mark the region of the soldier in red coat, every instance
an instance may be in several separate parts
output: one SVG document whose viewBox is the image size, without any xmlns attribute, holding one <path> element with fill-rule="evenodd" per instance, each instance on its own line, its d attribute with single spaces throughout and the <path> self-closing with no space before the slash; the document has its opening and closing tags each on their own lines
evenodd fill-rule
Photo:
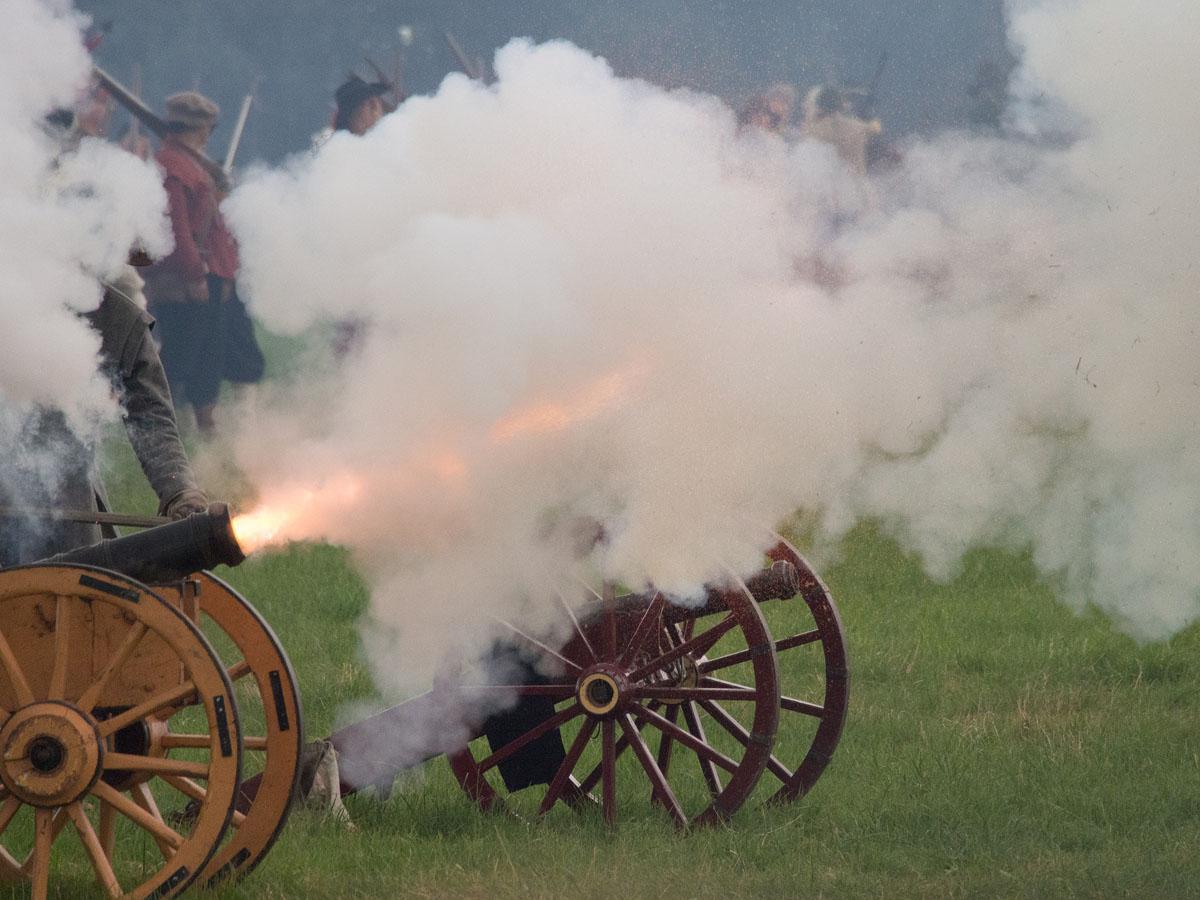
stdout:
<svg viewBox="0 0 1200 900">
<path fill-rule="evenodd" d="M 195 91 L 174 94 L 166 100 L 166 121 L 172 130 L 156 157 L 164 173 L 175 246 L 174 251 L 147 271 L 145 288 L 150 310 L 158 322 L 162 359 L 176 404 L 191 404 L 201 433 L 210 434 L 216 429 L 213 416 L 223 378 L 242 383 L 260 380 L 264 363 L 235 290 L 238 259 L 237 246 L 219 210 L 221 196 L 211 175 L 198 162 L 194 153 L 203 153 L 218 118 L 218 105 Z"/>
</svg>

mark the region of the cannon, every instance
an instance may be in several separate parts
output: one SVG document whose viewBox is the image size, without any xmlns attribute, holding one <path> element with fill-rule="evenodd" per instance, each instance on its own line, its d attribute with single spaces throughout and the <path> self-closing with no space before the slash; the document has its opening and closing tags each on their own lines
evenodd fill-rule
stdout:
<svg viewBox="0 0 1200 900">
<path fill-rule="evenodd" d="M 680 599 L 655 591 L 621 594 L 612 583 L 589 589 L 591 601 L 578 610 L 559 598 L 571 636 L 556 646 L 512 623 L 497 621 L 503 652 L 514 658 L 507 681 L 471 684 L 454 674 L 442 679 L 431 691 L 335 732 L 329 739 L 338 752 L 343 796 L 371 786 L 386 792 L 401 771 L 444 753 L 460 786 L 479 807 L 538 818 L 558 808 L 598 808 L 606 823 L 616 822 L 618 807 L 642 801 L 663 809 L 679 829 L 725 821 L 754 795 L 771 804 L 803 798 L 824 771 L 839 741 L 847 712 L 849 679 L 846 648 L 838 611 L 826 586 L 794 546 L 776 534 L 761 571 L 706 590 L 702 597 Z M 447 719 L 447 712 L 485 708 L 507 707 L 449 730 L 430 725 Z M 553 667 L 549 674 L 521 663 L 521 649 Z"/>
<path fill-rule="evenodd" d="M 173 897 L 190 885 L 245 875 L 260 861 L 283 827 L 296 788 L 303 737 L 299 694 L 288 658 L 267 623 L 237 591 L 205 570 L 221 563 L 235 566 L 244 559 L 226 506 L 214 503 L 207 512 L 0 573 L 0 880 L 31 882 L 35 899 L 49 895 L 52 855 L 64 830 L 76 831 L 105 896 Z M 257 789 L 251 800 L 242 789 L 244 778 L 254 777 Z"/>
</svg>

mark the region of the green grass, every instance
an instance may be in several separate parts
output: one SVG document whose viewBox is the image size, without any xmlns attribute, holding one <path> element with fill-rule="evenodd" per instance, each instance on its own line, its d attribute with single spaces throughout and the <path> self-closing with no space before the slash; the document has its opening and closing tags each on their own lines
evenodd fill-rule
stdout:
<svg viewBox="0 0 1200 900">
<path fill-rule="evenodd" d="M 433 761 L 403 780 L 386 803 L 366 794 L 348 801 L 357 831 L 300 810 L 262 866 L 240 885 L 221 890 L 218 897 L 663 897 L 1196 897 L 1200 879 L 1200 630 L 1196 626 L 1167 643 L 1138 646 L 1098 614 L 1076 615 L 1060 604 L 1023 556 L 985 550 L 971 553 L 960 576 L 950 584 L 933 584 L 894 543 L 865 524 L 844 539 L 839 561 L 822 572 L 839 604 L 850 648 L 851 706 L 846 732 L 832 763 L 812 794 L 794 806 L 769 809 L 753 801 L 726 827 L 680 835 L 646 802 L 644 788 L 623 790 L 620 827 L 610 834 L 594 814 L 557 813 L 538 825 L 478 812 L 459 791 L 444 761 Z M 297 546 L 256 558 L 225 575 L 263 611 L 288 649 L 301 684 L 308 734 L 326 735 L 348 704 L 375 700 L 355 627 L 370 602 L 344 551 L 325 546 Z M 125 451 L 116 452 L 115 506 L 126 511 L 151 510 L 154 501 L 133 475 Z M 83 890 L 86 863 L 72 838 L 58 863 L 65 897 Z M 801 610 L 785 604 L 766 604 L 774 628 L 781 632 Z M 783 658 L 786 678 L 801 679 L 811 660 L 795 650 Z"/>
</svg>

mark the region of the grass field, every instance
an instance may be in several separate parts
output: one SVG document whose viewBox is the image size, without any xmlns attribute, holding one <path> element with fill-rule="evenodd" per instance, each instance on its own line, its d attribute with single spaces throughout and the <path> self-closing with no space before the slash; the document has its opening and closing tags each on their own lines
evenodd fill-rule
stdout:
<svg viewBox="0 0 1200 900">
<path fill-rule="evenodd" d="M 459 790 L 441 759 L 412 774 L 385 803 L 367 794 L 349 802 L 357 832 L 301 810 L 258 871 L 220 897 L 647 897 L 808 896 L 821 897 L 1189 897 L 1200 889 L 1200 627 L 1166 643 L 1139 647 L 1097 614 L 1078 616 L 1063 607 L 1022 557 L 985 550 L 973 552 L 953 584 L 935 584 L 889 540 L 864 524 L 845 539 L 840 560 L 823 572 L 839 603 L 850 647 L 851 714 L 836 758 L 809 798 L 784 809 L 747 804 L 730 826 L 680 836 L 646 800 L 644 787 L 623 791 L 620 828 L 609 834 L 595 815 L 564 812 L 536 825 L 477 811 Z M 373 699 L 355 628 L 369 597 L 340 550 L 326 546 L 296 546 L 249 561 L 226 576 L 264 612 L 288 648 L 301 684 L 309 735 L 327 734 L 345 703 Z M 148 509 L 149 497 L 119 453 L 114 494 L 127 510 Z M 65 897 L 83 889 L 84 861 L 58 862 Z"/>
</svg>

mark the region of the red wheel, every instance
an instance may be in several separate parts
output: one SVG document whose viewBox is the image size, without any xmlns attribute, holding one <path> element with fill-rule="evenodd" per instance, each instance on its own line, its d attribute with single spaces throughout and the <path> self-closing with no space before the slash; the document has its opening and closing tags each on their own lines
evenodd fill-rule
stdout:
<svg viewBox="0 0 1200 900">
<path fill-rule="evenodd" d="M 546 815 L 560 801 L 574 808 L 597 804 L 606 822 L 615 824 L 618 806 L 649 799 L 667 810 L 678 827 L 724 821 L 749 797 L 768 762 L 779 718 L 778 675 L 770 635 L 756 603 L 747 592 L 728 592 L 719 609 L 712 607 L 686 640 L 677 644 L 665 640 L 669 628 L 691 618 L 695 612 L 670 604 L 662 594 L 613 598 L 611 587 L 581 622 L 569 611 L 575 634 L 560 653 L 505 622 L 516 640 L 553 656 L 564 671 L 561 676 L 525 684 L 493 685 L 479 690 L 505 692 L 525 703 L 541 704 L 541 713 L 517 727 L 490 731 L 491 751 L 485 753 L 481 741 L 450 757 L 451 766 L 465 792 L 483 808 L 493 808 L 501 800 L 520 812 L 522 802 L 496 779 L 507 762 L 533 753 L 543 775 L 529 780 L 545 786 L 538 796 L 536 814 Z M 750 684 L 733 688 L 701 686 L 689 677 L 695 672 L 683 661 L 701 656 L 729 634 L 755 651 L 749 663 Z M 718 700 L 738 709 L 740 719 L 748 722 L 752 739 L 744 744 L 729 740 L 719 745 L 679 724 L 677 710 L 684 705 Z M 661 749 L 664 743 L 696 761 L 694 766 L 672 765 Z M 600 789 L 599 801 L 590 795 L 594 787 Z M 656 734 L 660 751 L 650 748 Z"/>
<path fill-rule="evenodd" d="M 794 567 L 800 598 L 766 601 L 759 605 L 773 632 L 781 683 L 781 711 L 779 732 L 766 769 L 775 785 L 769 798 L 771 802 L 791 802 L 804 796 L 821 776 L 840 740 L 847 711 L 849 682 L 846 648 L 838 612 L 829 591 L 798 551 L 783 538 L 766 554 L 777 566 L 781 561 Z M 752 677 L 748 666 L 752 649 L 737 644 L 732 637 L 695 662 L 701 687 L 729 689 L 740 686 Z M 719 700 L 703 700 L 689 712 L 697 727 L 718 728 L 741 744 L 753 740 L 746 725 Z M 687 637 L 687 629 L 680 631 L 680 638 Z M 764 778 L 763 789 L 771 784 Z"/>
</svg>

